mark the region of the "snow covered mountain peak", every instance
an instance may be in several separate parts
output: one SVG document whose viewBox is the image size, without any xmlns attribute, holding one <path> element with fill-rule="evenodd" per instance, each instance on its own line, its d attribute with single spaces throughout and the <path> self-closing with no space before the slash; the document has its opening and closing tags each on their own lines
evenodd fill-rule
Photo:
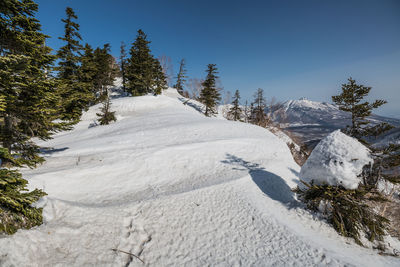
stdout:
<svg viewBox="0 0 400 267">
<path fill-rule="evenodd" d="M 290 109 L 306 109 L 313 110 L 311 109 L 320 110 L 324 110 L 328 111 L 333 110 L 337 110 L 339 109 L 335 106 L 331 104 L 324 102 L 319 102 L 310 100 L 304 97 L 303 97 L 298 100 L 291 100 L 284 102 L 284 106 L 286 111 Z"/>
</svg>

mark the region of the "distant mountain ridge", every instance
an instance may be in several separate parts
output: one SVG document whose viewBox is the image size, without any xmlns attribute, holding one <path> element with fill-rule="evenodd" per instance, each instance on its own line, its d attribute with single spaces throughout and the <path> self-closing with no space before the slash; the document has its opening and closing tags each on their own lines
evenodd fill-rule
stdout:
<svg viewBox="0 0 400 267">
<path fill-rule="evenodd" d="M 274 122 L 278 123 L 286 130 L 293 134 L 309 147 L 313 147 L 324 137 L 335 130 L 344 128 L 351 123 L 351 116 L 349 113 L 342 111 L 336 106 L 330 103 L 313 101 L 303 98 L 297 100 L 288 100 L 282 104 L 271 113 L 271 117 Z M 385 135 L 385 140 L 396 140 L 396 138 L 400 138 L 400 120 L 398 119 L 385 117 L 373 114 L 368 119 L 374 124 L 386 122 L 396 127 L 396 129 L 394 129 Z"/>
</svg>

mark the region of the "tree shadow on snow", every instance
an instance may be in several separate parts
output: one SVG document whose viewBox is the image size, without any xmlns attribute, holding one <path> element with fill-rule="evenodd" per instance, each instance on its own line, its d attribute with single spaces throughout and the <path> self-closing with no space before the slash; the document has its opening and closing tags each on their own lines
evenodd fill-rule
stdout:
<svg viewBox="0 0 400 267">
<path fill-rule="evenodd" d="M 40 153 L 47 154 L 51 154 L 67 150 L 68 148 L 69 150 L 69 147 L 57 148 L 47 147 L 43 147 L 41 148 L 40 149 Z"/>
<path fill-rule="evenodd" d="M 293 208 L 298 206 L 298 201 L 294 198 L 294 194 L 291 189 L 281 177 L 277 175 L 266 170 L 258 164 L 249 162 L 230 154 L 226 154 L 226 159 L 220 162 L 227 164 L 238 165 L 248 170 L 250 175 L 252 179 L 255 183 L 261 190 L 265 194 L 272 199 L 280 202 L 285 205 L 289 208 Z M 233 168 L 239 170 L 244 170 L 241 168 Z"/>
<path fill-rule="evenodd" d="M 179 97 L 178 99 L 185 105 L 189 106 L 193 108 L 197 111 L 201 113 L 203 113 L 203 107 L 201 105 L 194 103 L 191 102 L 191 99 L 188 99 Z"/>
</svg>

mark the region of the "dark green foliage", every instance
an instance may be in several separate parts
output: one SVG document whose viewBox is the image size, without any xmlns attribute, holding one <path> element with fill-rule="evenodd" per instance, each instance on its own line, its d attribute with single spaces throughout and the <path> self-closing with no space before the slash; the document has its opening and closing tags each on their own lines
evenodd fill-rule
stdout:
<svg viewBox="0 0 400 267">
<path fill-rule="evenodd" d="M 119 59 L 121 75 L 122 79 L 122 88 L 125 92 L 126 90 L 126 86 L 127 80 L 126 75 L 127 70 L 126 69 L 127 65 L 127 61 L 126 46 L 124 42 L 121 42 L 120 51 L 120 59 Z"/>
<path fill-rule="evenodd" d="M 127 77 L 128 81 L 127 88 L 128 90 L 133 96 L 142 95 L 152 92 L 153 82 L 154 65 L 155 60 L 151 53 L 149 46 L 150 41 L 147 40 L 147 36 L 142 30 L 138 30 L 137 37 L 130 50 L 130 56 L 131 56 L 128 60 L 127 73 Z"/>
<path fill-rule="evenodd" d="M 217 105 L 221 98 L 220 94 L 216 86 L 216 79 L 219 77 L 215 75 L 219 72 L 217 72 L 216 64 L 208 64 L 206 72 L 207 72 L 207 76 L 205 80 L 202 84 L 203 87 L 200 94 L 200 102 L 204 104 L 205 106 L 205 116 L 209 116 L 213 115 L 217 113 L 216 108 Z"/>
<path fill-rule="evenodd" d="M 180 63 L 180 65 L 179 72 L 178 72 L 176 84 L 174 86 L 181 95 L 183 95 L 184 89 L 184 85 L 186 81 L 187 76 L 186 75 L 185 61 L 183 58 Z"/>
<path fill-rule="evenodd" d="M 361 186 L 357 189 L 353 190 L 347 190 L 341 186 L 319 185 L 312 185 L 302 182 L 306 185 L 307 189 L 303 190 L 298 187 L 294 190 L 307 205 L 308 208 L 314 211 L 320 211 L 321 203 L 325 205 L 325 213 L 328 221 L 338 233 L 344 236 L 353 238 L 359 245 L 363 245 L 360 239 L 361 236 L 365 234 L 368 240 L 372 242 L 376 240 L 381 241 L 389 224 L 388 219 L 375 213 L 373 209 L 367 202 L 382 202 L 386 200 L 379 192 L 370 188 Z"/>
<path fill-rule="evenodd" d="M 400 144 L 390 144 L 382 148 L 372 148 L 372 154 L 374 157 L 374 163 L 372 167 L 369 165 L 365 167 L 363 175 L 364 183 L 375 187 L 380 179 L 386 180 L 392 183 L 396 184 L 400 184 Z"/>
<path fill-rule="evenodd" d="M 130 50 L 130 57 L 127 61 L 126 71 L 127 85 L 127 91 L 131 93 L 134 96 L 138 96 L 150 93 L 155 94 L 153 95 L 161 94 L 161 91 L 168 88 L 166 78 L 161 66 L 159 60 L 155 59 L 151 53 L 149 46 L 150 41 L 147 40 L 147 35 L 142 30 L 138 30 L 137 37 Z"/>
<path fill-rule="evenodd" d="M 265 110 L 267 106 L 265 98 L 263 89 L 259 88 L 255 94 L 253 103 L 251 104 L 250 115 L 250 122 L 259 126 L 265 127 L 266 126 L 268 122 Z"/>
<path fill-rule="evenodd" d="M 227 115 L 235 121 L 241 120 L 242 109 L 241 109 L 239 105 L 240 95 L 238 90 L 235 91 L 234 99 L 232 103 L 233 106 L 230 109 Z"/>
<path fill-rule="evenodd" d="M 99 118 L 100 125 L 108 125 L 110 122 L 115 121 L 116 121 L 115 112 L 112 112 L 111 109 L 111 103 L 110 98 L 107 93 L 106 96 L 103 101 L 103 105 L 101 109 L 101 113 L 97 113 L 96 115 L 100 117 Z"/>
<path fill-rule="evenodd" d="M 0 96 L 0 112 L 1 112 L 5 111 L 6 107 L 6 105 L 5 96 L 1 95 Z"/>
<path fill-rule="evenodd" d="M 94 52 L 94 58 L 96 65 L 96 73 L 94 78 L 95 94 L 96 100 L 103 100 L 107 93 L 107 87 L 113 85 L 114 80 L 116 76 L 118 70 L 116 69 L 117 65 L 114 63 L 114 59 L 110 53 L 110 44 L 106 44 L 101 48 L 97 48 Z"/>
<path fill-rule="evenodd" d="M 67 18 L 62 20 L 65 24 L 65 31 L 64 36 L 59 38 L 61 40 L 65 42 L 65 45 L 58 50 L 57 55 L 59 59 L 59 66 L 57 67 L 59 80 L 58 91 L 59 94 L 62 99 L 61 114 L 61 119 L 74 123 L 78 122 L 82 114 L 82 111 L 87 108 L 92 98 L 92 93 L 86 82 L 82 82 L 82 77 L 80 65 L 82 47 L 80 43 L 81 37 L 79 33 L 79 24 L 73 21 L 78 18 L 71 7 L 66 7 L 66 14 Z"/>
<path fill-rule="evenodd" d="M 87 43 L 84 49 L 84 53 L 81 57 L 80 79 L 80 83 L 83 87 L 85 92 L 90 92 L 90 100 L 89 104 L 94 104 L 104 100 L 106 95 L 107 87 L 113 85 L 113 83 L 118 71 L 117 66 L 114 62 L 114 59 L 110 53 L 110 45 L 106 44 L 101 48 L 96 48 L 93 52 L 93 49 Z"/>
<path fill-rule="evenodd" d="M 22 175 L 16 171 L 5 169 L 0 169 L 0 233 L 12 234 L 21 228 L 29 229 L 30 228 L 42 224 L 43 219 L 42 216 L 42 208 L 36 208 L 31 206 L 31 205 L 47 194 L 40 190 L 36 189 L 30 192 L 22 192 L 27 191 L 26 187 L 28 182 L 20 176 Z"/>
<path fill-rule="evenodd" d="M 0 83 L 0 95 L 6 104 L 0 114 L 0 139 L 2 146 L 6 148 L 13 154 L 17 154 L 20 159 L 30 165 L 34 165 L 42 160 L 37 155 L 38 147 L 29 140 L 34 136 L 45 140 L 50 138 L 53 132 L 67 128 L 66 124 L 56 122 L 60 100 L 55 91 L 56 81 L 50 75 L 55 57 L 50 54 L 51 49 L 44 44 L 47 36 L 40 32 L 41 26 L 38 20 L 33 17 L 37 9 L 37 4 L 30 0 L 22 1 L 10 0 L 0 3 Z"/>
<path fill-rule="evenodd" d="M 389 126 L 387 124 L 383 124 L 372 127 L 368 127 L 369 122 L 366 118 L 372 113 L 372 110 L 377 108 L 386 103 L 388 103 L 384 100 L 376 100 L 372 103 L 365 101 L 363 102 L 364 98 L 369 94 L 371 88 L 363 85 L 358 85 L 355 80 L 350 77 L 347 84 L 342 84 L 342 90 L 341 94 L 336 96 L 332 96 L 333 102 L 338 106 L 340 110 L 348 112 L 351 114 L 351 125 L 347 126 L 346 133 L 347 134 L 358 139 L 361 142 L 366 143 L 365 137 L 371 135 L 377 135 L 381 133 L 385 129 Z"/>
<path fill-rule="evenodd" d="M 89 44 L 86 44 L 84 48 L 84 52 L 80 59 L 81 63 L 81 67 L 79 73 L 79 80 L 83 89 L 83 91 L 87 92 L 91 92 L 90 104 L 92 104 L 96 102 L 96 98 L 95 79 L 97 75 L 98 70 L 97 61 L 96 63 L 94 52 L 92 48 Z"/>
<path fill-rule="evenodd" d="M 160 63 L 158 59 L 155 59 L 154 61 L 154 65 L 153 81 L 154 83 L 153 88 L 153 93 L 154 95 L 158 95 L 161 94 L 162 90 L 164 90 L 168 88 L 168 87 L 165 75 L 163 71 Z"/>
<path fill-rule="evenodd" d="M 57 53 L 57 55 L 60 60 L 59 64 L 58 73 L 59 78 L 64 79 L 76 78 L 78 74 L 79 70 L 79 57 L 82 47 L 79 41 L 82 40 L 81 36 L 79 33 L 79 24 L 73 21 L 78 18 L 71 7 L 66 7 L 66 14 L 67 18 L 62 20 L 63 24 L 64 22 L 65 32 L 63 37 L 58 38 L 66 43 L 63 47 L 61 47 Z"/>
</svg>

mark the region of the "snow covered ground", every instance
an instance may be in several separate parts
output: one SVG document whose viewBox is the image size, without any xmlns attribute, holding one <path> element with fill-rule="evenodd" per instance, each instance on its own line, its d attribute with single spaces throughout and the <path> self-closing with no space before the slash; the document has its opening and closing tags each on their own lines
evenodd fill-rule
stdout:
<svg viewBox="0 0 400 267">
<path fill-rule="evenodd" d="M 290 189 L 297 185 L 299 168 L 293 160 L 286 144 L 273 134 L 257 126 L 215 118 L 207 118 L 198 112 L 195 105 L 183 104 L 175 90 L 169 89 L 164 95 L 114 99 L 112 107 L 119 121 L 107 126 L 94 126 L 99 106 L 92 107 L 73 131 L 58 133 L 53 140 L 39 143 L 45 147 L 46 162 L 37 169 L 22 171 L 29 180 L 31 188 L 43 188 L 49 195 L 38 204 L 44 206 L 45 224 L 30 230 L 20 230 L 15 235 L 0 238 L 0 266 L 229 266 L 353 266 L 400 266 L 400 259 L 380 256 L 374 251 L 357 246 L 351 241 L 338 236 L 334 230 L 302 209 Z M 136 254 L 143 262 L 123 252 Z"/>
</svg>

